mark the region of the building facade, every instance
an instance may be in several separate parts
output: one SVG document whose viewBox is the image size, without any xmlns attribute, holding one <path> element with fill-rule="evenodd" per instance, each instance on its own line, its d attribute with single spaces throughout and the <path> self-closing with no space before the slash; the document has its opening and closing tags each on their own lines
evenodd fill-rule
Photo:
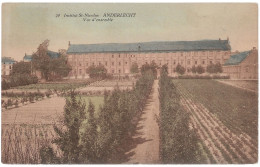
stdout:
<svg viewBox="0 0 260 167">
<path fill-rule="evenodd" d="M 9 57 L 2 57 L 2 76 L 9 76 L 10 74 L 14 63 L 15 63 L 17 62 L 13 59 Z"/>
<path fill-rule="evenodd" d="M 235 55 L 231 55 L 230 59 L 229 59 L 224 63 L 223 68 L 223 73 L 224 73 L 230 76 L 231 79 L 258 79 L 258 52 L 256 48 L 253 48 L 252 50 L 234 54 Z"/>
<path fill-rule="evenodd" d="M 130 68 L 133 63 L 137 63 L 139 68 L 146 63 L 150 63 L 153 61 L 159 66 L 166 64 L 168 65 L 168 69 L 169 75 L 173 76 L 176 75 L 175 69 L 178 64 L 182 65 L 186 70 L 187 73 L 191 73 L 191 69 L 193 65 L 197 66 L 201 64 L 205 69 L 207 65 L 218 62 L 222 64 L 229 59 L 231 52 L 231 48 L 228 40 L 223 40 L 219 39 L 219 40 L 186 41 L 149 42 L 137 43 L 119 43 L 97 44 L 69 44 L 69 47 L 67 51 L 68 62 L 71 66 L 72 70 L 69 75 L 69 78 L 87 78 L 88 76 L 86 69 L 92 65 L 104 65 L 108 72 L 109 73 L 115 75 L 126 75 L 130 74 Z"/>
</svg>

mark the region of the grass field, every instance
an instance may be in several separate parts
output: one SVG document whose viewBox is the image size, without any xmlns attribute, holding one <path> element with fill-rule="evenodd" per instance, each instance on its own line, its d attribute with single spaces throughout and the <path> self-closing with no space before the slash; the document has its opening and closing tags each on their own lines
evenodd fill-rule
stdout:
<svg viewBox="0 0 260 167">
<path fill-rule="evenodd" d="M 184 109 L 185 110 L 190 113 L 191 125 L 196 131 L 205 147 L 204 151 L 206 154 L 210 163 L 255 163 L 257 160 L 257 155 L 258 151 L 257 146 L 257 124 L 258 108 L 257 95 L 253 92 L 248 91 L 228 85 L 212 80 L 182 80 L 178 79 L 173 81 L 181 97 L 181 103 Z"/>
<path fill-rule="evenodd" d="M 239 129 L 240 130 L 255 139 L 257 138 L 258 112 L 258 95 L 254 93 L 227 85 L 218 82 L 213 80 L 182 80 L 172 80 L 177 85 L 182 86 L 181 88 L 186 90 L 191 93 L 193 100 L 197 101 L 203 104 L 207 109 L 218 117 L 227 127 L 231 129 L 235 132 L 240 133 Z"/>
<path fill-rule="evenodd" d="M 96 113 L 99 109 L 100 105 L 103 105 L 104 101 L 104 96 L 81 96 L 81 99 L 85 101 L 86 105 L 86 110 L 88 107 L 89 101 L 90 101 L 94 104 Z"/>
</svg>

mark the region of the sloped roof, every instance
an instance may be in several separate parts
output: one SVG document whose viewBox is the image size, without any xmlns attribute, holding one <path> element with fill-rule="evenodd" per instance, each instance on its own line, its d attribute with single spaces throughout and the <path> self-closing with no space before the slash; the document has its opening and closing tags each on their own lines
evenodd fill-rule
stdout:
<svg viewBox="0 0 260 167">
<path fill-rule="evenodd" d="M 10 57 L 2 57 L 2 63 L 8 64 L 12 64 L 16 62 L 15 60 Z"/>
<path fill-rule="evenodd" d="M 26 55 L 26 53 L 23 59 L 26 60 L 32 60 L 32 55 Z"/>
<path fill-rule="evenodd" d="M 232 55 L 231 56 L 224 64 L 224 66 L 229 65 L 237 65 L 239 64 L 249 55 L 250 51 L 245 51 L 240 53 Z"/>
<path fill-rule="evenodd" d="M 51 58 L 58 58 L 60 55 L 60 53 L 48 50 L 47 53 L 47 55 Z M 26 55 L 25 53 L 24 60 L 30 60 L 31 62 L 32 58 L 32 55 Z"/>
<path fill-rule="evenodd" d="M 228 40 L 202 40 L 200 41 L 163 41 L 135 43 L 114 43 L 92 44 L 73 44 L 69 46 L 67 53 L 88 53 L 109 52 L 147 52 L 174 51 L 189 51 L 210 50 L 230 50 L 231 48 Z"/>
<path fill-rule="evenodd" d="M 57 58 L 61 55 L 57 52 L 56 52 L 48 50 L 47 53 L 51 58 Z"/>
</svg>

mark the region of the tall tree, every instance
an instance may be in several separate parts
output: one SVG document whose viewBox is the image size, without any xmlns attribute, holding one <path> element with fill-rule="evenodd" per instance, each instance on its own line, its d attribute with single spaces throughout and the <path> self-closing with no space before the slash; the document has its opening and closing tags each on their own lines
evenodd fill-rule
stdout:
<svg viewBox="0 0 260 167">
<path fill-rule="evenodd" d="M 71 70 L 71 68 L 67 63 L 66 57 L 60 54 L 59 55 L 58 57 L 51 57 L 48 52 L 50 52 L 48 50 L 49 40 L 45 40 L 42 44 L 40 44 L 38 48 L 36 53 L 33 54 L 32 59 L 33 68 L 38 71 L 40 71 L 43 78 L 47 80 L 48 80 L 51 78 L 58 78 L 67 76 Z"/>
</svg>

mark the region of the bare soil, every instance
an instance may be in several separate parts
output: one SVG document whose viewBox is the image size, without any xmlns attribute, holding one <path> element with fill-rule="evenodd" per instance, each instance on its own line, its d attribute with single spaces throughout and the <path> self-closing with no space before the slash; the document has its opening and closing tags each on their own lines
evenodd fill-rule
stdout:
<svg viewBox="0 0 260 167">
<path fill-rule="evenodd" d="M 63 113 L 63 109 L 65 104 L 65 99 L 62 97 L 54 97 L 39 101 L 22 106 L 18 108 L 15 108 L 2 112 L 2 125 L 5 124 L 14 124 L 12 123 L 19 124 L 53 124 L 59 117 Z"/>
<path fill-rule="evenodd" d="M 189 93 L 184 91 L 178 91 L 181 95 L 181 101 L 182 105 L 191 115 L 191 122 L 192 126 L 196 131 L 198 135 L 202 141 L 207 147 L 211 155 L 214 159 L 216 163 L 224 164 L 231 163 L 238 164 L 243 163 L 247 164 L 248 163 L 257 163 L 257 144 L 254 143 L 250 136 L 244 133 L 242 133 L 239 135 L 232 133 L 215 115 L 210 112 L 200 103 L 196 102 L 192 100 Z"/>
</svg>

